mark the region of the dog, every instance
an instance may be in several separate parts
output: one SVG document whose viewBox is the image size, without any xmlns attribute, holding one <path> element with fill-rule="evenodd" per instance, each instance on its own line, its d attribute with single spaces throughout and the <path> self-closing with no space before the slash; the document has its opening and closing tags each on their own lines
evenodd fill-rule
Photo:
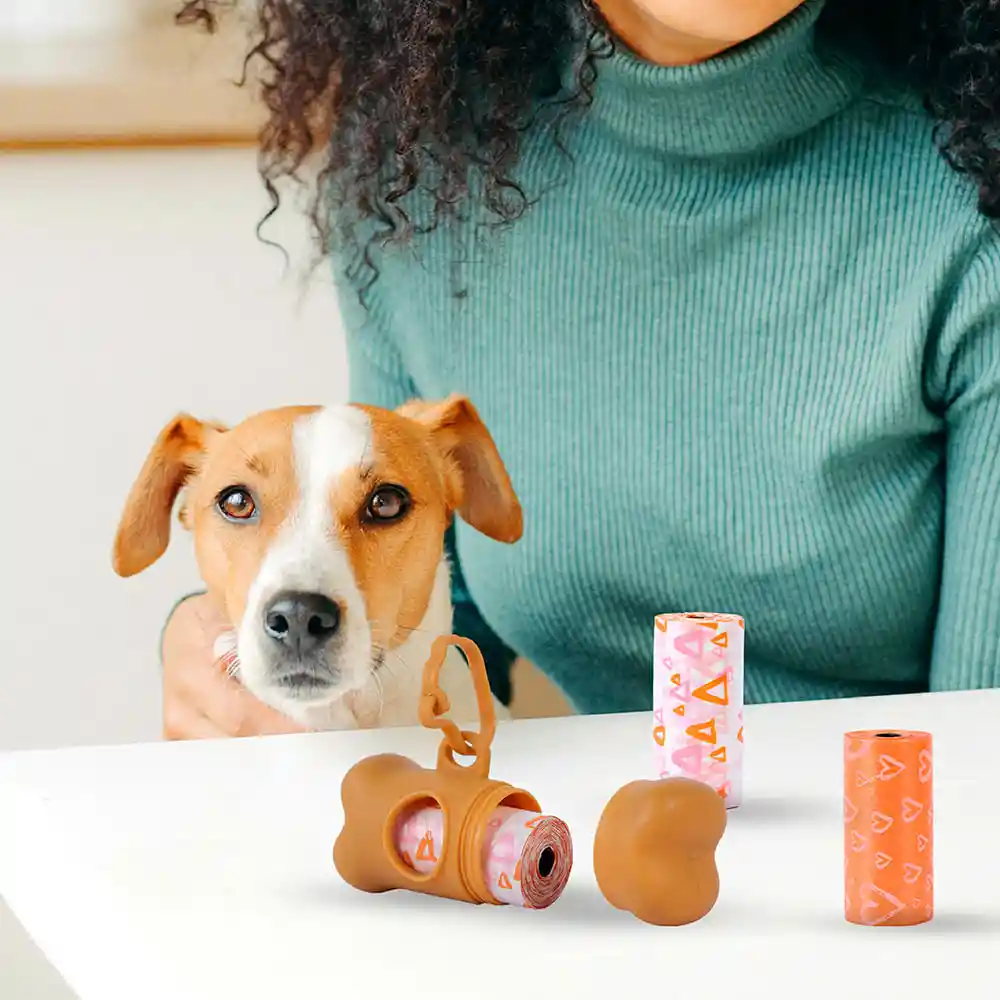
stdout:
<svg viewBox="0 0 1000 1000">
<path fill-rule="evenodd" d="M 443 541 L 454 515 L 498 543 L 514 544 L 523 535 L 522 509 L 493 439 L 470 400 L 454 395 L 442 401 L 412 401 L 393 411 L 362 405 L 284 407 L 259 413 L 231 428 L 181 413 L 161 430 L 128 495 L 114 541 L 113 568 L 127 578 L 151 566 L 167 550 L 175 505 L 182 525 L 192 533 L 199 571 L 208 593 L 235 629 L 229 643 L 231 671 L 252 694 L 308 729 L 321 730 L 417 725 L 422 671 L 435 637 L 452 632 L 451 574 Z M 454 721 L 473 721 L 478 717 L 472 680 L 465 660 L 453 648 L 440 674 Z M 498 719 L 510 715 L 495 702 Z"/>
</svg>

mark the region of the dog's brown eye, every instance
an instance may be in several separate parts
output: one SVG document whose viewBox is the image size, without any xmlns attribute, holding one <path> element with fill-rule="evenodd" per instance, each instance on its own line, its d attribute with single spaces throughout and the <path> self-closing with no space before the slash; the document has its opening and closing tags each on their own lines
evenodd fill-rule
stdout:
<svg viewBox="0 0 1000 1000">
<path fill-rule="evenodd" d="M 383 486 L 378 489 L 370 496 L 365 509 L 365 516 L 370 520 L 385 522 L 395 520 L 403 516 L 409 508 L 410 501 L 407 492 L 400 487 L 394 486 Z"/>
<path fill-rule="evenodd" d="M 252 518 L 256 511 L 256 506 L 252 496 L 245 488 L 231 488 L 220 494 L 217 503 L 218 509 L 227 519 L 244 521 Z"/>
</svg>

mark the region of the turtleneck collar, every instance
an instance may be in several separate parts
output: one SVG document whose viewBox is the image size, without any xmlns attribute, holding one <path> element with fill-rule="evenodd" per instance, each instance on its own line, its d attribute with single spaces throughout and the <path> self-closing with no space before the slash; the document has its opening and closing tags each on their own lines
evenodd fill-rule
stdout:
<svg viewBox="0 0 1000 1000">
<path fill-rule="evenodd" d="M 845 107 L 860 93 L 863 75 L 858 64 L 823 45 L 817 34 L 817 22 L 826 0 L 808 0 L 765 33 L 704 63 L 682 67 L 661 67 L 642 60 L 618 44 L 612 57 L 598 60 L 598 74 L 591 116 L 632 142 L 652 147 L 665 154 L 698 157 L 751 153 L 806 132 Z"/>
</svg>

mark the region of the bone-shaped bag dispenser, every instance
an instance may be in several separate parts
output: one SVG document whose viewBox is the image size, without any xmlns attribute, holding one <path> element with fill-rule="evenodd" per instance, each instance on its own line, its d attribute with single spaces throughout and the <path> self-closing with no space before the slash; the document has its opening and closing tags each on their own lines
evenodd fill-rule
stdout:
<svg viewBox="0 0 1000 1000">
<path fill-rule="evenodd" d="M 408 758 L 390 753 L 363 758 L 345 775 L 341 790 L 345 824 L 334 845 L 333 858 L 337 871 L 347 883 L 360 890 L 374 893 L 403 889 L 474 903 L 508 904 L 534 909 L 547 908 L 562 894 L 572 868 L 572 842 L 568 828 L 560 819 L 542 814 L 539 803 L 531 793 L 490 777 L 491 746 L 497 724 L 484 660 L 476 644 L 462 636 L 448 635 L 436 639 L 424 670 L 419 714 L 422 726 L 443 731 L 435 768 L 427 769 Z M 454 721 L 441 717 L 450 709 L 446 693 L 438 686 L 439 674 L 450 645 L 458 646 L 466 656 L 474 683 L 480 717 L 480 732 L 461 731 Z M 474 758 L 468 766 L 459 764 L 455 755 Z"/>
</svg>

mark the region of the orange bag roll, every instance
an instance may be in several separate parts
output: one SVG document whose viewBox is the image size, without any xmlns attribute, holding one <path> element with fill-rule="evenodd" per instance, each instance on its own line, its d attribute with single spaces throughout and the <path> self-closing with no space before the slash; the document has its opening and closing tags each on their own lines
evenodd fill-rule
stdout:
<svg viewBox="0 0 1000 1000">
<path fill-rule="evenodd" d="M 929 733 L 900 730 L 866 730 L 845 733 L 844 743 L 845 916 L 849 922 L 869 926 L 907 926 L 928 922 L 933 916 L 933 801 L 932 738 Z"/>
</svg>

